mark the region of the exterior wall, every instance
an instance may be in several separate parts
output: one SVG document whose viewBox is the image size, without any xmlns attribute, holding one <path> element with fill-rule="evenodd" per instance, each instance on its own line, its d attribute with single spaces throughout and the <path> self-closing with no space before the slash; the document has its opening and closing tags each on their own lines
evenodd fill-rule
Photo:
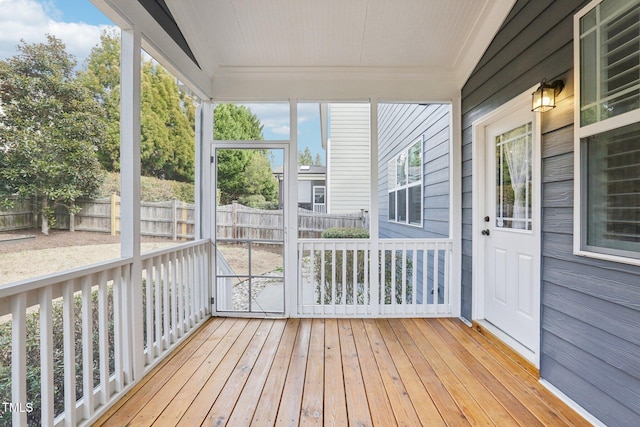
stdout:
<svg viewBox="0 0 640 427">
<path fill-rule="evenodd" d="M 299 179 L 297 187 L 298 191 L 298 204 L 299 208 L 303 204 L 309 205 L 311 203 L 312 193 L 312 181 L 304 181 Z"/>
<path fill-rule="evenodd" d="M 304 180 L 299 178 L 298 183 L 298 207 L 303 208 L 309 210 L 313 210 L 313 187 L 318 186 L 325 186 L 325 180 Z"/>
<path fill-rule="evenodd" d="M 338 103 L 329 105 L 330 129 L 330 138 L 327 156 L 327 207 L 329 213 L 350 213 L 357 212 L 362 209 L 370 211 L 370 107 L 368 103 L 348 104 Z"/>
<path fill-rule="evenodd" d="M 542 115 L 542 230 L 541 349 L 540 376 L 564 393 L 604 423 L 619 426 L 634 426 L 640 418 L 640 333 L 640 268 L 624 264 L 601 261 L 572 255 L 573 223 L 573 101 L 573 15 L 589 2 L 581 0 L 519 0 L 462 90 L 462 168 L 463 210 L 462 315 L 471 320 L 472 288 L 472 174 L 472 123 L 498 106 L 533 86 L 544 77 L 551 81 L 561 77 L 566 83 L 557 108 Z"/>
<path fill-rule="evenodd" d="M 427 105 L 411 104 L 380 104 L 378 116 L 379 160 L 379 237 L 394 238 L 404 237 L 413 238 L 449 238 L 449 182 L 450 156 L 449 152 L 451 131 L 451 106 L 446 104 L 431 104 Z M 424 134 L 423 155 L 423 215 L 422 228 L 388 221 L 388 162 Z"/>
</svg>

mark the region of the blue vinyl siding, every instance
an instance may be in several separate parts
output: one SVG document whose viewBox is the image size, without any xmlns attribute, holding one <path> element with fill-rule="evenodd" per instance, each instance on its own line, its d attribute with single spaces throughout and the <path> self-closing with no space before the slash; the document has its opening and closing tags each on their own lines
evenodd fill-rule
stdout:
<svg viewBox="0 0 640 427">
<path fill-rule="evenodd" d="M 447 104 L 379 104 L 378 124 L 379 168 L 379 235 L 383 238 L 449 238 L 449 201 L 450 137 L 451 107 Z M 388 221 L 388 162 L 424 135 L 423 154 L 423 192 L 422 227 L 399 224 Z"/>
<path fill-rule="evenodd" d="M 447 104 L 380 104 L 378 121 L 379 171 L 379 237 L 384 238 L 449 238 L 449 222 L 450 186 L 449 179 L 450 169 L 451 107 Z M 422 156 L 423 162 L 423 189 L 422 228 L 388 221 L 388 162 L 423 136 L 424 140 Z M 434 273 L 431 267 L 427 273 L 426 294 L 423 283 L 423 251 L 417 253 L 417 281 L 416 297 L 418 302 L 433 302 Z M 438 272 L 439 302 L 443 302 L 444 267 L 444 251 L 439 251 L 437 258 L 438 262 Z M 427 255 L 428 265 L 433 267 L 434 251 L 428 251 Z"/>
<path fill-rule="evenodd" d="M 462 315 L 471 321 L 472 293 L 472 169 L 472 122 L 533 86 L 543 78 L 550 80 L 563 79 L 566 85 L 560 96 L 557 108 L 542 116 L 542 185 L 541 350 L 540 375 L 608 426 L 636 426 L 640 417 L 640 268 L 633 266 L 573 255 L 573 143 L 573 15 L 589 2 L 585 0 L 518 0 L 462 90 L 462 249 Z"/>
</svg>

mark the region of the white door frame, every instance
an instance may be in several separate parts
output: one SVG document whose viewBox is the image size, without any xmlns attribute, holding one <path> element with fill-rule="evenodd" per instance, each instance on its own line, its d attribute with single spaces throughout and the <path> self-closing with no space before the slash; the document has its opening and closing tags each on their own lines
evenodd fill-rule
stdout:
<svg viewBox="0 0 640 427">
<path fill-rule="evenodd" d="M 537 89 L 537 85 L 514 98 L 472 123 L 473 147 L 472 170 L 472 293 L 472 320 L 478 321 L 492 333 L 526 358 L 538 368 L 540 363 L 540 302 L 541 280 L 534 291 L 534 305 L 537 316 L 538 334 L 537 344 L 532 357 L 528 357 L 531 353 L 525 347 L 498 329 L 483 321 L 485 317 L 485 268 L 486 258 L 484 250 L 485 243 L 481 235 L 481 230 L 485 228 L 484 218 L 486 210 L 486 132 L 486 128 L 493 122 L 514 112 L 531 109 L 531 93 Z M 533 194 L 534 200 L 532 218 L 534 226 L 532 231 L 537 238 L 541 249 L 541 197 L 542 193 L 541 134 L 541 122 L 539 113 L 532 113 L 533 126 L 533 167 L 538 173 L 538 184 Z M 538 253 L 539 269 L 541 265 L 541 253 Z"/>
<path fill-rule="evenodd" d="M 282 187 L 283 213 L 283 232 L 284 236 L 283 245 L 284 288 L 283 292 L 284 306 L 282 316 L 286 317 L 290 316 L 290 299 L 295 296 L 291 288 L 296 288 L 296 274 L 290 277 L 292 269 L 288 260 L 297 258 L 297 240 L 292 244 L 289 240 L 293 234 L 288 232 L 291 221 L 289 197 L 292 177 L 289 176 L 289 166 L 291 145 L 289 141 L 281 141 L 277 142 L 260 140 L 252 141 L 226 141 L 210 140 L 210 150 L 211 154 L 210 171 L 211 182 L 210 187 L 214 195 L 210 197 L 211 221 L 211 239 L 215 249 L 217 216 L 216 201 L 217 182 L 215 182 L 217 175 L 216 149 L 283 149 L 283 175 L 284 183 Z M 217 300 L 212 306 L 212 316 L 255 317 L 265 316 L 260 312 L 243 312 L 217 311 Z M 213 297 L 217 298 L 217 288 L 216 255 L 215 251 L 212 255 L 213 263 L 211 273 L 212 281 L 211 290 Z M 296 248 L 295 254 L 292 258 L 292 248 Z M 294 268 L 297 268 L 294 261 Z"/>
</svg>

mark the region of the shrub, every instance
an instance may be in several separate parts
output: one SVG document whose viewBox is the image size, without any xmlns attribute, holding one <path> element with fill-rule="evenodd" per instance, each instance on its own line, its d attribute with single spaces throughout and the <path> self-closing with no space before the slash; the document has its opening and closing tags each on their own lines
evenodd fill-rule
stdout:
<svg viewBox="0 0 640 427">
<path fill-rule="evenodd" d="M 257 209 L 270 210 L 274 210 L 278 209 L 278 202 L 267 201 L 263 195 L 250 195 L 248 196 L 244 196 L 239 198 L 239 202 L 243 205 L 249 207 Z"/>
<path fill-rule="evenodd" d="M 152 177 L 143 177 L 141 179 L 141 199 L 145 202 L 153 202 L 177 200 L 187 203 L 194 203 L 195 197 L 195 187 L 193 183 L 187 183 L 160 179 Z M 120 195 L 120 173 L 107 173 L 104 181 L 99 191 L 99 197 L 108 197 L 114 193 Z"/>
<path fill-rule="evenodd" d="M 335 259 L 333 250 L 324 250 L 324 263 L 322 259 L 322 251 L 316 251 L 314 255 L 314 272 L 316 287 L 316 304 L 364 304 L 371 296 L 364 293 L 365 250 L 335 250 Z M 402 289 L 403 285 L 402 276 L 403 269 L 402 260 L 402 252 L 398 251 L 395 255 L 395 280 L 396 304 L 402 304 L 412 299 L 412 260 L 407 256 L 405 268 L 405 294 L 403 299 Z M 369 230 L 354 228 L 328 228 L 322 234 L 322 238 L 369 238 Z M 385 251 L 384 280 L 384 292 L 380 297 L 380 303 L 384 295 L 384 304 L 391 304 L 392 296 L 392 285 L 394 276 L 392 272 L 392 251 Z M 322 277 L 324 271 L 324 286 L 325 296 L 323 302 L 321 293 Z M 378 257 L 378 262 L 380 267 L 379 272 L 382 268 L 382 258 Z M 371 253 L 367 253 L 367 261 L 370 262 Z M 335 302 L 332 293 L 335 284 Z M 336 278 L 332 281 L 334 268 Z M 356 301 L 354 301 L 354 287 Z M 345 272 L 343 276 L 343 265 Z"/>
<path fill-rule="evenodd" d="M 357 239 L 369 239 L 369 232 L 367 229 L 355 228 L 336 228 L 329 228 L 324 230 L 322 234 L 322 238 L 334 238 Z"/>
</svg>

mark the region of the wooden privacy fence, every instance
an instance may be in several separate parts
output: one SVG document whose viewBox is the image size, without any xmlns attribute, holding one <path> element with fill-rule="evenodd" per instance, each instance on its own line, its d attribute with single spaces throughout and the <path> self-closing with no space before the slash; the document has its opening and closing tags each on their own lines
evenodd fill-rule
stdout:
<svg viewBox="0 0 640 427">
<path fill-rule="evenodd" d="M 176 200 L 160 202 L 141 202 L 141 235 L 146 236 L 170 238 L 174 240 L 183 239 L 193 239 L 195 234 L 194 205 Z M 78 203 L 81 208 L 80 214 L 70 215 L 63 210 L 59 214 L 57 211 L 56 227 L 63 229 L 73 229 L 79 231 L 107 232 L 115 235 L 120 232 L 120 196 L 114 195 L 105 199 L 83 201 Z"/>
<path fill-rule="evenodd" d="M 283 240 L 283 211 L 254 209 L 235 203 L 230 205 L 219 206 L 216 214 L 217 230 L 217 237 L 222 239 Z M 174 200 L 165 202 L 141 202 L 141 232 L 143 236 L 161 237 L 175 239 L 193 239 L 195 234 L 195 205 Z M 120 197 L 116 195 L 107 198 L 92 200 L 84 200 L 77 203 L 81 210 L 78 214 L 70 215 L 65 207 L 56 208 L 56 221 L 53 228 L 58 229 L 110 233 L 114 235 L 120 233 Z M 299 238 L 319 238 L 325 229 L 335 227 L 358 228 L 368 228 L 368 216 L 364 213 L 340 214 L 324 214 L 299 208 L 298 213 Z M 35 213 L 32 200 L 16 201 L 12 209 L 5 212 L 0 212 L 0 232 L 34 228 L 38 227 L 38 215 Z"/>
<path fill-rule="evenodd" d="M 195 234 L 194 205 L 175 200 L 163 202 L 141 202 L 141 235 L 148 236 L 170 238 L 174 240 L 183 239 L 193 239 Z M 66 230 L 100 232 L 109 233 L 113 235 L 120 233 L 120 197 L 115 194 L 104 199 L 82 200 L 77 202 L 81 212 L 71 216 L 64 206 L 58 206 L 55 213 L 56 219 L 53 228 Z M 13 209 L 0 213 L 0 231 L 8 231 L 35 228 L 39 227 L 38 216 L 35 212 L 33 200 L 27 199 L 22 201 L 15 200 Z"/>
<path fill-rule="evenodd" d="M 270 240 L 283 241 L 283 229 L 284 219 L 282 210 L 264 210 L 247 207 L 236 203 L 230 205 L 218 206 L 216 214 L 217 238 L 226 239 Z M 365 213 L 339 214 L 324 214 L 298 208 L 298 222 L 299 238 L 319 238 L 325 229 L 334 227 L 349 228 L 368 228 L 368 219 Z"/>
<path fill-rule="evenodd" d="M 30 200 L 24 200 L 12 199 L 13 207 L 5 211 L 0 211 L 0 231 L 8 231 L 32 228 L 36 226 L 36 216 L 32 207 L 32 204 Z"/>
</svg>

